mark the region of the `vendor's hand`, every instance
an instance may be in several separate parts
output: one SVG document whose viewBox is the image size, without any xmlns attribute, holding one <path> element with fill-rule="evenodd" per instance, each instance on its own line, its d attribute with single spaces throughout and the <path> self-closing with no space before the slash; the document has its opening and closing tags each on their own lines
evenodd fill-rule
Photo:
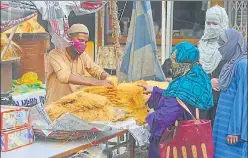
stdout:
<svg viewBox="0 0 248 158">
<path fill-rule="evenodd" d="M 232 135 L 228 135 L 227 138 L 227 144 L 231 144 L 230 145 L 238 143 L 239 140 L 237 139 L 239 139 L 238 136 Z"/>
<path fill-rule="evenodd" d="M 79 85 L 69 84 L 69 86 L 72 92 L 74 92 L 82 87 L 83 86 Z"/>
<path fill-rule="evenodd" d="M 219 88 L 213 88 L 214 91 L 220 91 Z"/>
<path fill-rule="evenodd" d="M 144 94 L 148 94 L 152 93 L 153 89 L 154 86 L 148 85 L 137 85 L 143 88 L 144 90 Z"/>
<path fill-rule="evenodd" d="M 100 77 L 100 80 L 106 80 L 109 75 L 107 72 L 103 72 Z"/>
<path fill-rule="evenodd" d="M 149 110 L 149 114 L 153 113 L 154 111 L 154 109 L 152 108 Z"/>
<path fill-rule="evenodd" d="M 217 78 L 213 78 L 212 80 L 211 78 L 212 89 L 216 91 L 219 91 L 218 80 Z"/>
<path fill-rule="evenodd" d="M 97 83 L 98 86 L 111 86 L 110 82 L 106 80 L 99 80 Z"/>
<path fill-rule="evenodd" d="M 172 78 L 166 78 L 166 80 L 167 82 L 171 82 L 172 80 Z"/>
<path fill-rule="evenodd" d="M 106 80 L 111 86 L 115 86 L 115 84 L 111 81 L 110 80 Z"/>
</svg>

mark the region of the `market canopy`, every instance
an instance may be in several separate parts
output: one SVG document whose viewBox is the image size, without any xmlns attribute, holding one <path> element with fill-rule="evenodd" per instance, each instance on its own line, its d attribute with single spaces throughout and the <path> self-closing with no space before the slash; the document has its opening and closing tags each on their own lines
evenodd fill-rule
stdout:
<svg viewBox="0 0 248 158">
<path fill-rule="evenodd" d="M 153 23 L 152 13 L 150 1 L 133 1 L 133 8 L 130 26 L 129 28 L 128 37 L 125 49 L 125 52 L 121 67 L 121 71 L 124 75 L 123 80 L 130 81 L 135 81 L 143 79 L 146 80 L 154 80 L 164 81 L 165 77 L 161 68 L 158 61 L 157 54 L 156 56 L 157 50 L 156 41 Z"/>
<path fill-rule="evenodd" d="M 1 32 L 3 32 L 24 21 L 26 21 L 35 16 L 35 15 L 37 11 L 34 5 L 29 1 L 24 1 L 26 2 L 20 1 L 21 2 L 7 1 L 2 1 L 1 4 Z"/>
<path fill-rule="evenodd" d="M 52 37 L 51 41 L 59 48 L 67 45 L 66 36 L 67 38 L 67 31 L 69 27 L 68 22 L 68 17 L 71 12 L 73 12 L 77 15 L 81 15 L 94 13 L 99 10 L 107 3 L 106 1 L 96 2 L 71 1 L 70 1 L 1 1 L 1 33 L 19 24 L 24 21 L 28 20 L 33 17 L 39 12 L 42 16 L 42 20 L 48 21 L 48 30 Z"/>
</svg>

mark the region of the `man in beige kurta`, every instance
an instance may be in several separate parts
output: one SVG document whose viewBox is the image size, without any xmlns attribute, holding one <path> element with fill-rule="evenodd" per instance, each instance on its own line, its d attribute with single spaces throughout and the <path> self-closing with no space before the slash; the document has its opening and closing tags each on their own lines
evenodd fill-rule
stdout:
<svg viewBox="0 0 248 158">
<path fill-rule="evenodd" d="M 71 36 L 71 40 L 80 45 L 78 48 L 75 44 L 71 46 L 64 49 L 55 49 L 50 52 L 48 58 L 47 84 L 47 88 L 46 105 L 50 104 L 50 103 L 58 100 L 62 97 L 71 93 L 74 91 L 76 86 L 106 86 L 112 84 L 108 81 L 106 81 L 108 74 L 90 58 L 84 50 L 84 46 L 88 40 L 89 34 L 88 30 L 86 26 L 82 24 L 75 24 L 69 29 L 69 33 Z M 92 77 L 90 78 L 85 76 L 87 71 Z"/>
</svg>

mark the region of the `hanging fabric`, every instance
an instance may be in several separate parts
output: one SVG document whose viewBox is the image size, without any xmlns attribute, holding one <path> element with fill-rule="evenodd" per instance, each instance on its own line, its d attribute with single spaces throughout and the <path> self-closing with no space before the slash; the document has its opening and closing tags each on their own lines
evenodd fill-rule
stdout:
<svg viewBox="0 0 248 158">
<path fill-rule="evenodd" d="M 48 21 L 48 31 L 51 36 L 51 40 L 53 44 L 54 44 L 56 48 L 64 48 L 69 46 L 67 33 L 68 27 L 68 18 L 70 13 L 73 12 L 77 15 L 81 15 L 94 13 L 101 9 L 108 1 L 91 2 L 75 1 L 1 1 L 1 33 L 20 23 L 28 20 L 33 17 L 39 12 L 42 16 L 42 20 Z"/>
<path fill-rule="evenodd" d="M 152 15 L 152 11 L 150 1 L 133 1 L 133 8 L 130 26 L 129 28 L 128 37 L 125 49 L 125 52 L 121 67 L 122 80 L 129 81 L 135 81 L 143 79 L 144 80 L 153 80 L 164 81 L 165 77 L 162 70 L 160 65 L 156 54 L 157 50 L 155 33 L 154 32 L 154 28 Z"/>
</svg>

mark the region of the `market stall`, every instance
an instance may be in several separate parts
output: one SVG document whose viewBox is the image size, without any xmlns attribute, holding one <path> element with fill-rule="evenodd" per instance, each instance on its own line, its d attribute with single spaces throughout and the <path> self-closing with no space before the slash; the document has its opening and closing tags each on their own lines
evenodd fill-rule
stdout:
<svg viewBox="0 0 248 158">
<path fill-rule="evenodd" d="M 50 40 L 46 37 L 46 32 L 37 22 L 37 8 L 42 8 L 39 4 L 35 4 L 31 2 L 27 1 L 25 2 L 9 2 L 1 3 L 1 15 L 7 14 L 11 16 L 3 16 L 6 18 L 1 19 L 1 73 L 1 104 L 10 105 L 12 107 L 5 107 L 1 105 L 1 117 L 3 122 L 14 125 L 12 127 L 1 128 L 1 152 L 4 152 L 4 157 L 16 157 L 16 155 L 23 155 L 28 154 L 30 157 L 30 152 L 25 152 L 39 145 L 37 150 L 41 151 L 39 148 L 41 148 L 40 143 L 44 142 L 44 138 L 40 140 L 34 140 L 32 128 L 33 126 L 32 121 L 36 120 L 32 118 L 30 123 L 27 118 L 22 115 L 25 111 L 25 116 L 33 115 L 32 111 L 29 113 L 30 108 L 40 109 L 41 112 L 45 101 L 45 86 L 41 82 L 45 83 L 45 57 L 46 51 L 49 46 L 46 42 Z M 126 130 L 117 131 L 117 130 L 97 137 L 90 142 L 80 142 L 76 145 L 67 149 L 69 152 L 63 154 L 65 155 L 73 154 L 91 146 L 105 142 L 114 137 L 120 136 L 127 132 Z M 82 5 L 81 10 L 84 13 L 91 13 L 98 10 L 105 3 L 97 4 L 93 3 L 93 9 L 91 4 L 84 3 L 78 4 L 71 1 L 69 5 L 73 6 Z M 49 147 L 53 153 L 48 154 L 48 157 L 58 155 L 64 152 L 66 150 L 57 150 Z M 29 71 L 36 75 L 35 80 L 29 75 Z M 22 122 L 25 121 L 27 123 L 17 126 L 15 122 Z M 50 31 L 57 29 L 56 25 L 52 25 Z M 41 119 L 44 112 L 39 114 L 41 118 L 35 118 L 37 120 Z M 36 80 L 40 82 L 37 83 L 27 83 Z M 37 156 L 37 151 L 33 150 L 35 155 Z M 50 141 L 45 141 L 48 145 Z M 8 120 L 9 116 L 13 119 Z M 51 8 L 45 8 L 51 11 Z M 21 146 L 25 146 L 30 145 L 25 148 Z M 55 4 L 59 4 L 59 2 L 55 2 Z M 76 146 L 79 150 L 75 150 Z M 12 78 L 13 80 L 13 88 L 12 85 Z M 31 107 L 29 108 L 24 108 L 21 107 Z M 58 145 L 61 142 L 57 141 Z M 26 132 L 30 134 L 23 134 Z M 54 32 L 52 36 L 54 38 Z M 71 146 L 72 144 L 67 145 Z"/>
<path fill-rule="evenodd" d="M 63 3 L 58 1 L 50 2 L 41 1 L 33 2 L 20 2 L 22 6 L 29 6 L 29 10 L 23 12 L 19 16 L 15 16 L 15 23 L 12 23 L 5 18 L 5 22 L 1 22 L 1 32 L 4 32 L 8 38 L 5 46 L 1 46 L 1 59 L 9 59 L 4 55 L 10 42 L 16 48 L 17 56 L 13 55 L 19 59 L 21 64 L 12 64 L 8 70 L 2 72 L 11 72 L 8 76 L 11 82 L 13 78 L 13 85 L 8 83 L 6 89 L 0 91 L 11 95 L 1 97 L 14 102 L 15 107 L 1 107 L 6 112 L 2 113 L 3 122 L 7 122 L 5 126 L 1 128 L 3 134 L 1 138 L 2 152 L 4 157 L 16 157 L 20 155 L 27 157 L 72 157 L 76 153 L 83 154 L 81 151 L 100 144 L 107 143 L 101 150 L 110 158 L 113 150 L 118 149 L 122 146 L 129 146 L 130 153 L 130 157 L 134 157 L 134 147 L 148 144 L 149 130 L 146 124 L 145 117 L 148 115 L 149 109 L 145 104 L 149 96 L 143 94 L 143 89 L 138 84 L 158 86 L 166 90 L 168 82 L 158 82 L 153 80 L 165 81 L 158 59 L 164 60 L 165 56 L 158 58 L 157 55 L 158 51 L 157 44 L 168 45 L 172 46 L 178 42 L 186 40 L 196 44 L 198 39 L 176 38 L 172 39 L 172 31 L 173 3 L 167 2 L 167 27 L 162 29 L 164 33 L 167 29 L 166 39 L 163 33 L 162 39 L 160 39 L 153 23 L 153 20 L 150 2 L 134 2 L 131 19 L 123 19 L 124 29 L 123 35 L 126 37 L 120 37 L 120 29 L 118 15 L 118 9 L 115 1 L 110 1 L 108 4 L 111 17 L 109 20 L 112 27 L 112 36 L 107 36 L 107 43 L 112 45 L 104 46 L 103 34 L 99 35 L 96 39 L 98 54 L 93 52 L 91 57 L 97 59 L 98 63 L 105 68 L 112 70 L 116 68 L 116 75 L 109 78 L 116 85 L 111 87 L 85 87 L 56 101 L 44 107 L 46 92 L 45 77 L 46 79 L 46 68 L 45 59 L 50 40 L 50 36 L 52 42 L 56 48 L 63 48 L 68 46 L 67 36 L 68 24 L 68 15 L 73 10 L 76 15 L 94 13 L 99 10 L 98 14 L 100 19 L 105 15 L 103 7 L 107 2 L 82 2 L 70 1 Z M 42 19 L 48 22 L 48 28 L 45 29 L 37 23 L 37 14 L 41 15 Z M 11 11 L 10 7 L 17 2 L 12 2 L 7 5 L 1 5 L 1 8 Z M 162 47 L 162 54 L 170 52 L 170 47 Z M 104 22 L 101 21 L 99 26 L 96 30 L 104 29 Z M 117 137 L 114 144 L 110 139 Z M 125 79 L 121 78 L 122 73 L 126 75 Z M 129 32 L 126 24 L 130 22 Z M 120 141 L 120 137 L 125 137 L 124 141 Z M 4 61 L 5 60 L 1 60 L 1 67 Z M 163 7 L 165 10 L 165 4 L 163 1 Z M 125 47 L 120 45 L 126 43 Z M 122 83 L 123 80 L 129 83 Z M 7 105 L 11 105 L 8 101 Z M 109 147 L 110 144 L 114 146 Z"/>
<path fill-rule="evenodd" d="M 5 85 L 9 85 L 5 89 L 1 89 L 1 99 L 4 100 L 7 107 L 1 106 L 1 117 L 6 126 L 1 128 L 3 135 L 1 135 L 1 141 L 2 153 L 4 157 L 16 157 L 16 155 L 31 156 L 30 151 L 34 151 L 34 153 L 37 157 L 38 148 L 41 157 L 46 156 L 41 154 L 46 152 L 47 157 L 55 157 L 68 156 L 95 145 L 104 143 L 117 136 L 117 142 L 108 143 L 115 146 L 108 148 L 104 148 L 107 153 L 111 154 L 113 150 L 117 149 L 122 146 L 130 146 L 131 157 L 134 156 L 135 141 L 137 141 L 138 145 L 142 145 L 148 140 L 138 136 L 142 133 L 148 139 L 148 131 L 144 125 L 145 121 L 144 119 L 148 112 L 144 104 L 147 96 L 144 97 L 142 88 L 138 87 L 136 83 L 130 83 L 117 85 L 113 88 L 117 91 L 109 95 L 108 93 L 99 93 L 100 87 L 96 90 L 90 87 L 79 91 L 84 95 L 96 95 L 106 101 L 106 106 L 101 99 L 99 106 L 109 107 L 102 116 L 113 114 L 113 119 L 117 114 L 122 117 L 117 120 L 111 120 L 102 118 L 96 119 L 80 117 L 87 113 L 76 114 L 71 111 L 66 111 L 65 107 L 45 109 L 44 104 L 46 95 L 45 82 L 46 75 L 45 58 L 49 44 L 49 37 L 45 30 L 37 22 L 37 12 L 44 8 L 51 12 L 50 3 L 43 6 L 38 3 L 33 3 L 29 2 L 8 2 L 4 5 L 1 4 L 2 12 L 11 12 L 13 8 L 22 10 L 17 16 L 12 16 L 1 22 L 1 41 L 4 33 L 5 36 L 5 45 L 1 46 L 1 68 L 4 62 L 15 57 L 19 59 L 16 65 L 10 63 L 8 69 L 0 72 L 6 73 L 9 72 L 9 75 L 0 75 L 9 77 L 8 83 L 1 83 L 1 88 Z M 66 29 L 66 22 L 64 17 L 55 20 L 48 19 L 52 17 L 46 17 L 45 12 L 40 13 L 51 23 L 49 33 L 52 37 L 52 40 L 59 49 L 64 41 L 64 34 L 59 34 Z M 79 6 L 92 8 L 88 13 L 99 10 L 105 3 L 101 4 L 88 5 L 84 2 Z M 111 95 L 122 98 L 120 103 L 110 99 Z M 7 47 L 11 44 L 16 47 L 12 54 L 6 53 L 13 47 Z M 117 41 L 114 46 L 114 52 L 118 52 L 120 48 Z M 120 62 L 120 54 L 115 53 L 116 59 L 116 63 Z M 129 90 L 133 91 L 133 97 L 137 97 L 136 99 L 127 97 L 130 92 Z M 27 13 L 21 9 L 26 5 L 30 7 Z M 114 35 L 115 41 L 119 39 L 118 34 L 118 29 Z M 120 136 L 128 135 L 124 141 L 120 141 Z M 59 115 L 52 115 L 58 113 L 52 109 L 61 109 Z M 114 9 L 115 7 L 115 2 L 111 2 Z M 59 103 L 50 106 L 60 106 Z M 59 5 L 61 4 L 56 2 L 52 4 Z M 56 20 L 58 25 L 53 25 Z M 117 29 L 119 25 L 113 25 Z M 90 103 L 92 97 L 88 98 Z M 7 81 L 5 77 L 2 81 Z M 74 96 L 65 96 L 69 98 Z M 93 132 L 94 138 L 91 137 Z M 82 10 L 87 12 L 87 9 Z M 80 134 L 75 136 L 75 133 Z M 99 121 L 94 123 L 92 121 Z"/>
</svg>

